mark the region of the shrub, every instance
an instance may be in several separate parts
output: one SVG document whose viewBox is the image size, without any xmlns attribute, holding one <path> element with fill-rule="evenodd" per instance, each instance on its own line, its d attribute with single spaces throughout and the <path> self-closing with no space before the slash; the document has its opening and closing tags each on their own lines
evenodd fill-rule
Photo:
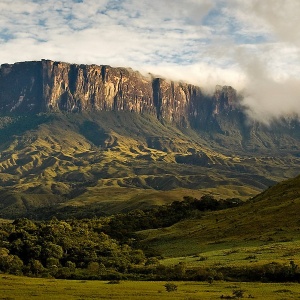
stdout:
<svg viewBox="0 0 300 300">
<path fill-rule="evenodd" d="M 199 256 L 198 262 L 199 261 L 206 261 L 208 258 L 209 257 L 203 256 Z"/>
<path fill-rule="evenodd" d="M 109 284 L 120 284 L 120 280 L 116 279 L 114 280 L 112 280 L 107 283 Z"/>
<path fill-rule="evenodd" d="M 164 285 L 167 292 L 170 292 L 177 291 L 177 285 L 173 283 L 167 282 L 169 283 L 167 283 Z"/>
<path fill-rule="evenodd" d="M 233 290 L 233 294 L 235 298 L 239 299 L 244 297 L 244 292 L 246 291 L 239 289 L 235 290 Z"/>
</svg>

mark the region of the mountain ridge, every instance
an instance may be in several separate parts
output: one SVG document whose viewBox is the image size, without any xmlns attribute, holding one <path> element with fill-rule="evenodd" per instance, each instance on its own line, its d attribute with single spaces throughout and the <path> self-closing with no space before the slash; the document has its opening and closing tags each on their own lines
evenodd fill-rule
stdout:
<svg viewBox="0 0 300 300">
<path fill-rule="evenodd" d="M 232 87 L 226 86 L 222 87 L 218 86 L 214 96 L 210 97 L 204 94 L 200 87 L 181 82 L 176 82 L 156 77 L 145 77 L 138 72 L 123 68 L 114 68 L 109 66 L 85 65 L 72 64 L 47 60 L 23 62 L 13 64 L 2 64 L 0 71 L 0 112 L 5 113 L 51 112 L 64 111 L 68 112 L 89 111 L 129 111 L 156 115 L 158 119 L 176 123 L 182 126 L 187 126 L 192 122 L 196 127 L 201 125 L 196 123 L 196 119 L 204 119 L 204 121 L 212 115 L 216 115 L 221 111 L 232 111 L 238 104 L 236 92 Z M 14 82 L 12 90 L 11 82 Z"/>
<path fill-rule="evenodd" d="M 249 119 L 241 104 L 242 96 L 233 88 L 229 86 L 217 86 L 214 94 L 208 95 L 203 92 L 201 87 L 182 82 L 176 82 L 156 77 L 145 77 L 138 72 L 127 68 L 114 68 L 106 65 L 100 66 L 94 65 L 73 64 L 48 60 L 36 61 L 20 62 L 13 64 L 2 64 L 0 70 L 0 112 L 1 116 L 12 115 L 32 115 L 40 113 L 74 113 L 111 111 L 118 112 L 133 112 L 143 115 L 151 115 L 164 124 L 172 124 L 183 129 L 190 128 L 196 131 L 196 135 L 205 136 L 205 140 L 210 140 L 214 143 L 213 147 L 221 147 L 222 152 L 229 148 L 229 153 L 239 151 L 252 153 L 257 150 L 264 151 L 280 152 L 285 146 L 286 142 L 282 143 L 283 139 L 278 134 L 288 135 L 289 142 L 293 144 L 291 150 L 297 151 L 300 137 L 300 124 L 297 119 L 283 118 L 267 125 Z"/>
<path fill-rule="evenodd" d="M 137 207 L 145 207 L 180 199 L 184 196 L 211 193 L 218 197 L 241 197 L 245 199 L 281 180 L 299 175 L 300 124 L 298 120 L 283 119 L 268 126 L 256 122 L 248 123 L 244 112 L 238 104 L 240 97 L 232 87 L 217 87 L 214 95 L 206 96 L 199 87 L 157 78 L 150 80 L 133 71 L 122 68 L 112 68 L 107 66 L 79 65 L 44 60 L 37 62 L 26 62 L 1 66 L 0 73 L 0 184 L 2 195 L 0 199 L 0 216 L 18 216 L 30 213 L 38 207 L 96 205 L 99 211 L 112 213 Z"/>
</svg>

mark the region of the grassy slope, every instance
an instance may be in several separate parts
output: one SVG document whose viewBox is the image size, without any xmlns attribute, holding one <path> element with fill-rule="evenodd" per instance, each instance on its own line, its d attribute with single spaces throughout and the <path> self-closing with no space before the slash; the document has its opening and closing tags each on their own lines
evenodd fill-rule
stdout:
<svg viewBox="0 0 300 300">
<path fill-rule="evenodd" d="M 168 228 L 144 231 L 139 233 L 146 243 L 160 252 L 166 257 L 165 264 L 174 264 L 181 261 L 186 262 L 188 266 L 203 266 L 212 267 L 216 265 L 229 266 L 249 266 L 255 264 L 262 264 L 274 261 L 288 264 L 291 259 L 300 264 L 300 260 L 298 255 L 300 246 L 300 225 L 299 221 L 300 201 L 300 192 L 299 188 L 300 176 L 283 182 L 267 190 L 242 206 L 237 208 L 214 212 L 210 212 L 192 219 L 182 221 Z"/>
<path fill-rule="evenodd" d="M 42 115 L 34 117 L 0 118 L 0 137 L 2 142 L 0 146 L 0 184 L 7 192 L 2 191 L 1 203 L 3 215 L 13 215 L 16 211 L 23 213 L 35 207 L 50 205 L 54 202 L 58 207 L 97 204 L 99 209 L 111 213 L 136 207 L 145 207 L 181 199 L 185 194 L 199 197 L 206 193 L 211 193 L 218 197 L 240 197 L 245 199 L 256 194 L 272 183 L 294 175 L 298 167 L 299 159 L 293 156 L 282 157 L 264 156 L 252 157 L 247 154 L 222 154 L 216 141 L 206 136 L 202 137 L 189 129 L 180 130 L 174 126 L 160 123 L 153 117 L 127 113 L 106 112 L 91 114 L 70 114 Z M 177 163 L 180 160 L 187 163 Z M 219 148 L 218 152 L 212 149 Z"/>
<path fill-rule="evenodd" d="M 77 281 L 30 278 L 5 275 L 0 275 L 0 282 L 2 299 L 14 299 L 18 300 L 29 299 L 49 299 L 53 300 L 58 299 L 120 299 L 124 300 L 135 299 L 188 299 L 192 300 L 201 299 L 220 299 L 221 295 L 228 296 L 232 296 L 233 290 L 244 290 L 245 299 L 250 295 L 256 299 L 272 300 L 287 299 L 299 299 L 300 295 L 300 289 L 299 284 L 291 284 L 241 283 L 215 282 L 213 284 L 194 282 L 175 282 L 179 289 L 175 292 L 166 292 L 164 286 L 165 282 L 137 282 L 127 281 L 112 285 L 106 282 L 96 281 Z"/>
</svg>

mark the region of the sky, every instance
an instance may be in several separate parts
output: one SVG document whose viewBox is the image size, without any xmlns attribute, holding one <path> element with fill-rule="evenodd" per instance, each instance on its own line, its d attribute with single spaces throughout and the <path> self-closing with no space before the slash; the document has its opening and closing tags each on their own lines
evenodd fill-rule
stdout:
<svg viewBox="0 0 300 300">
<path fill-rule="evenodd" d="M 118 0 L 0 0 L 0 63 L 12 63 L 20 61 L 47 59 L 83 64 L 110 65 L 114 67 L 130 67 L 144 74 L 150 73 L 157 76 L 175 80 L 181 80 L 199 86 L 210 93 L 216 85 L 231 85 L 243 95 L 242 105 L 251 119 L 258 120 L 267 124 L 283 116 L 300 116 L 300 0 Z"/>
</svg>

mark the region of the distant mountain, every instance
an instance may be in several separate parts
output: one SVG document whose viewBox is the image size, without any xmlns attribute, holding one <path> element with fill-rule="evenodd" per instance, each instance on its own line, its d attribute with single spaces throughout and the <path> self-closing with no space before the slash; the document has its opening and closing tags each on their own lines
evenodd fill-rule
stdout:
<svg viewBox="0 0 300 300">
<path fill-rule="evenodd" d="M 55 209 L 75 209 L 89 207 L 89 211 L 97 215 L 159 204 L 181 199 L 185 195 L 212 193 L 218 197 L 235 196 L 246 198 L 255 194 L 278 181 L 299 174 L 300 125 L 297 120 L 283 119 L 269 127 L 248 120 L 239 104 L 240 97 L 232 87 L 217 87 L 213 95 L 205 95 L 200 87 L 150 76 L 146 77 L 130 69 L 91 65 L 79 65 L 43 60 L 2 65 L 0 71 L 0 216 L 14 217 L 29 214 L 38 218 L 42 208 Z"/>
</svg>

